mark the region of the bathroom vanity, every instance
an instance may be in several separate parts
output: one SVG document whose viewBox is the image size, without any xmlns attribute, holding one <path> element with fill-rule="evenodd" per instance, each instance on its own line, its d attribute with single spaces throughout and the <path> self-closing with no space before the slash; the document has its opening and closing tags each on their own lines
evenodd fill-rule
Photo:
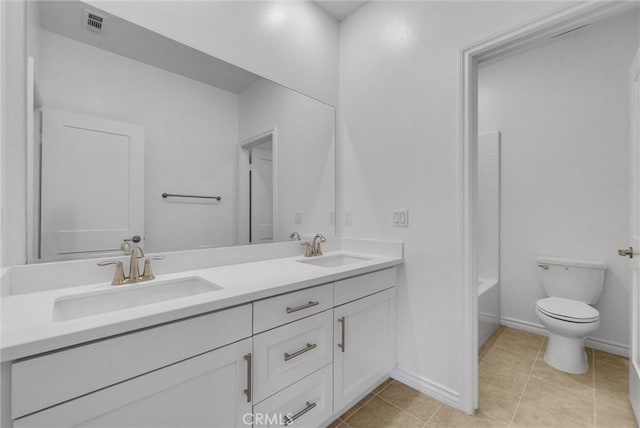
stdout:
<svg viewBox="0 0 640 428">
<path fill-rule="evenodd" d="M 3 391 L 10 391 L 10 401 L 3 397 L 4 420 L 16 427 L 39 426 L 322 426 L 329 423 L 388 377 L 395 364 L 395 305 L 396 267 L 402 260 L 401 250 L 397 254 L 377 255 L 338 251 L 314 258 L 296 256 L 161 275 L 145 284 L 132 284 L 117 287 L 102 283 L 7 296 L 3 300 Z M 153 289 L 170 296 L 162 287 L 179 290 L 185 287 L 194 294 L 147 303 L 139 290 Z M 117 294 L 124 294 L 128 308 L 98 303 L 118 301 Z M 77 308 L 89 304 L 94 314 Z"/>
</svg>

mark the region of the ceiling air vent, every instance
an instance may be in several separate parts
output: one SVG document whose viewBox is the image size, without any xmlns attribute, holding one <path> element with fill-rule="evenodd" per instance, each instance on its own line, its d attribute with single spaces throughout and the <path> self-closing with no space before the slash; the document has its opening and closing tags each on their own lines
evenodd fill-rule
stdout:
<svg viewBox="0 0 640 428">
<path fill-rule="evenodd" d="M 87 29 L 91 31 L 99 34 L 102 30 L 104 22 L 104 17 L 97 14 L 88 10 L 84 10 L 84 21 Z"/>
</svg>

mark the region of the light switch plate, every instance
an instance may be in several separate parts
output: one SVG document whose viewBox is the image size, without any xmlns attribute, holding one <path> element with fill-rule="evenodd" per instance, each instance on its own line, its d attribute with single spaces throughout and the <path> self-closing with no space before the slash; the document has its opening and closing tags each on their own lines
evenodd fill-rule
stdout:
<svg viewBox="0 0 640 428">
<path fill-rule="evenodd" d="M 408 227 L 408 210 L 406 209 L 394 209 L 392 212 L 392 225 L 395 227 Z"/>
</svg>

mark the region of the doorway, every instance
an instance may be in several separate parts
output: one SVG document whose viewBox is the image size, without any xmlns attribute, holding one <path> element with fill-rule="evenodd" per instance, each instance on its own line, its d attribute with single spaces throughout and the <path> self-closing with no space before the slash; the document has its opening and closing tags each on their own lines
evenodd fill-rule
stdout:
<svg viewBox="0 0 640 428">
<path fill-rule="evenodd" d="M 478 287 L 477 283 L 478 273 L 478 155 L 478 68 L 481 63 L 495 60 L 529 49 L 535 45 L 541 45 L 547 39 L 587 24 L 593 24 L 621 12 L 630 4 L 585 4 L 573 5 L 517 30 L 478 44 L 463 51 L 461 59 L 462 71 L 461 128 L 463 161 L 463 204 L 464 230 L 463 236 L 464 258 L 465 300 L 468 331 L 468 340 L 466 344 L 466 384 L 470 393 L 468 397 L 464 397 L 461 404 L 471 413 L 478 408 Z"/>
<path fill-rule="evenodd" d="M 276 133 L 275 127 L 274 129 L 242 142 L 239 146 L 238 209 L 238 239 L 240 244 L 256 244 L 273 242 L 276 235 L 277 223 L 277 214 Z"/>
</svg>

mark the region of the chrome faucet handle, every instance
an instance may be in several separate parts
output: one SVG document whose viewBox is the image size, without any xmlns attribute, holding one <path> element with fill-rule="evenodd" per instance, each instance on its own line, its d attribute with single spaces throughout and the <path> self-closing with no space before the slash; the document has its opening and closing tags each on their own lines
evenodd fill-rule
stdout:
<svg viewBox="0 0 640 428">
<path fill-rule="evenodd" d="M 299 245 L 305 246 L 305 252 L 304 256 L 307 257 L 311 257 L 314 255 L 313 250 L 312 243 L 308 241 L 304 242 L 303 242 Z"/>
<path fill-rule="evenodd" d="M 132 237 L 123 239 L 123 241 L 120 248 L 125 254 L 130 254 L 131 252 L 131 246 L 130 242 L 137 243 L 139 243 L 142 239 L 139 235 L 135 235 Z"/>
<path fill-rule="evenodd" d="M 115 261 L 105 261 L 96 263 L 98 266 L 102 266 L 115 265 L 115 270 L 113 279 L 111 285 L 120 285 L 125 284 L 127 279 L 124 274 L 123 265 L 122 261 L 117 260 Z"/>
<path fill-rule="evenodd" d="M 144 281 L 148 280 L 151 280 L 155 278 L 152 271 L 152 266 L 151 261 L 154 260 L 161 260 L 165 258 L 164 256 L 150 256 L 152 257 L 147 257 L 145 260 L 143 273 L 141 278 L 139 279 Z"/>
</svg>

